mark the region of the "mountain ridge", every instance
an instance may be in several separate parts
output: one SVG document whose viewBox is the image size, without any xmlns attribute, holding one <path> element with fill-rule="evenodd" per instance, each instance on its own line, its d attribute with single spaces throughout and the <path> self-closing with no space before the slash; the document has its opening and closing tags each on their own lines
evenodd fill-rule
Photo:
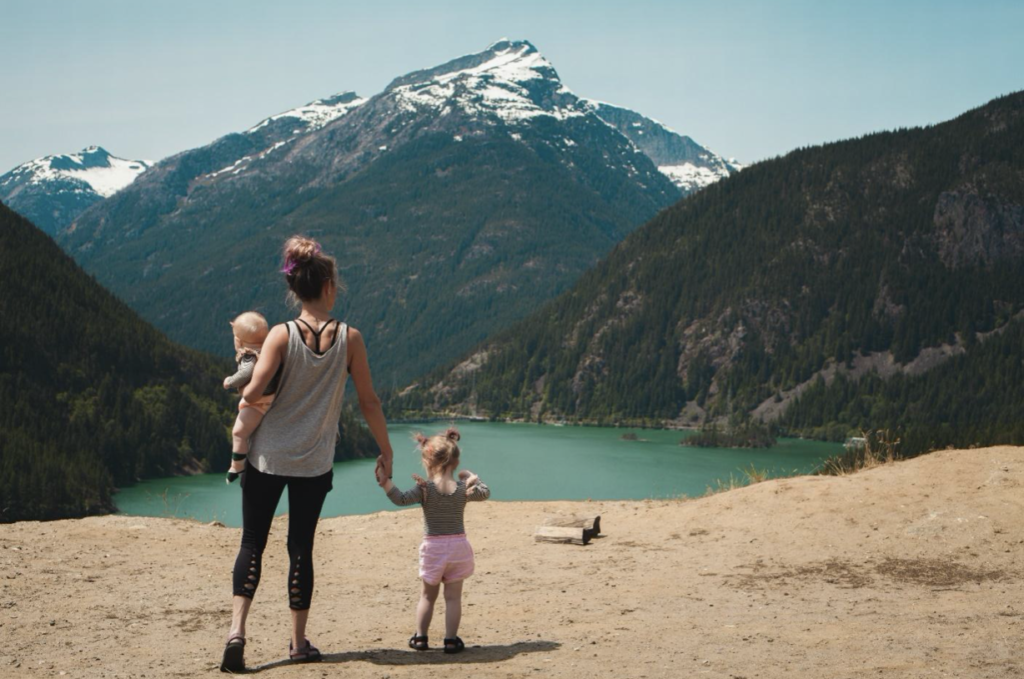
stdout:
<svg viewBox="0 0 1024 679">
<path fill-rule="evenodd" d="M 280 286 L 272 267 L 278 243 L 295 231 L 321 238 L 327 250 L 345 254 L 340 269 L 350 285 L 352 322 L 359 324 L 378 353 L 384 374 L 407 378 L 496 330 L 563 288 L 637 225 L 680 197 L 681 192 L 630 139 L 596 115 L 585 102 L 561 84 L 554 69 L 530 43 L 505 40 L 480 53 L 397 79 L 384 91 L 366 99 L 350 94 L 344 113 L 291 137 L 291 119 L 268 118 L 272 122 L 161 161 L 130 188 L 80 216 L 61 236 L 61 243 L 104 282 L 179 340 L 219 354 L 226 350 L 216 321 L 196 318 L 197 308 L 213 303 L 212 315 L 228 317 L 247 308 L 261 308 L 273 319 L 287 314 L 283 303 L 266 295 Z M 264 267 L 248 292 L 231 271 L 242 261 L 256 261 Z M 447 311 L 427 282 L 433 267 L 444 274 L 443 292 L 452 298 Z M 214 278 L 228 280 L 227 301 L 220 301 Z M 523 278 L 520 267 L 537 275 Z"/>
</svg>

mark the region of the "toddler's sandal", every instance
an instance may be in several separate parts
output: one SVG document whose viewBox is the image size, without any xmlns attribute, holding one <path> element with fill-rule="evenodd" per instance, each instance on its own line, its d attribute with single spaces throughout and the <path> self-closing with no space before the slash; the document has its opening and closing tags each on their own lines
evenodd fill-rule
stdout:
<svg viewBox="0 0 1024 679">
<path fill-rule="evenodd" d="M 305 645 L 299 649 L 293 649 L 291 642 L 289 642 L 289 658 L 294 662 L 299 663 L 318 662 L 322 660 L 322 653 L 306 638 Z"/>
<path fill-rule="evenodd" d="M 418 636 L 414 634 L 409 640 L 408 644 L 411 649 L 418 651 L 424 651 L 429 650 L 428 639 L 428 635 Z"/>
<path fill-rule="evenodd" d="M 451 654 L 462 652 L 466 646 L 459 636 L 452 638 L 444 638 L 444 653 Z"/>
</svg>

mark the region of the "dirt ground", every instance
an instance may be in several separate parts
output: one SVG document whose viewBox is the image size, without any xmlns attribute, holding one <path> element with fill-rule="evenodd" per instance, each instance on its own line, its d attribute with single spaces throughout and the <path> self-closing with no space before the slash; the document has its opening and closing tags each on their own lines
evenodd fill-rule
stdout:
<svg viewBox="0 0 1024 679">
<path fill-rule="evenodd" d="M 316 589 L 308 636 L 328 655 L 320 665 L 289 664 L 285 523 L 275 523 L 248 632 L 247 663 L 266 677 L 367 677 L 396 679 L 433 677 L 742 678 L 966 677 L 976 679 L 1024 676 L 1024 448 L 997 447 L 939 453 L 845 477 L 803 477 L 774 481 L 695 500 L 631 502 L 490 502 L 468 506 L 466 523 L 477 554 L 477 574 L 466 583 L 462 635 L 469 647 L 459 656 L 407 650 L 418 589 L 416 563 L 421 524 L 419 509 L 323 520 L 316 540 Z M 230 614 L 230 574 L 241 530 L 178 520 L 113 516 L 80 520 L 0 525 L 0 677 L 216 677 Z M 531 533 L 547 516 L 600 513 L 604 536 L 584 547 L 534 543 Z M 430 639 L 443 638 L 443 604 L 439 602 Z M 499 499 L 501 479 L 487 479 Z"/>
</svg>

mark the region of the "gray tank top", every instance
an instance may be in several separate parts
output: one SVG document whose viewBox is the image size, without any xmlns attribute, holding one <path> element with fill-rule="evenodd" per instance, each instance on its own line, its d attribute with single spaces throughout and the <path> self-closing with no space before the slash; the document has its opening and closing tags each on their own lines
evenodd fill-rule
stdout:
<svg viewBox="0 0 1024 679">
<path fill-rule="evenodd" d="M 275 399 L 252 438 L 248 460 L 261 472 L 283 476 L 312 477 L 324 474 L 332 469 L 335 448 L 339 435 L 338 427 L 347 375 L 347 324 L 337 323 L 335 343 L 320 355 L 305 345 L 300 329 L 293 320 L 286 324 L 289 333 L 287 348 Z"/>
</svg>

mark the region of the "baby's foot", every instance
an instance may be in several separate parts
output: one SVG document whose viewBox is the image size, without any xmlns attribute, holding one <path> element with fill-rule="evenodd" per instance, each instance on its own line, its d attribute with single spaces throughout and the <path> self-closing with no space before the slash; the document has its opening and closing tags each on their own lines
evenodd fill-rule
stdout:
<svg viewBox="0 0 1024 679">
<path fill-rule="evenodd" d="M 235 481 L 245 469 L 246 462 L 244 458 L 240 460 L 233 460 L 226 477 L 225 481 L 229 484 Z"/>
</svg>

